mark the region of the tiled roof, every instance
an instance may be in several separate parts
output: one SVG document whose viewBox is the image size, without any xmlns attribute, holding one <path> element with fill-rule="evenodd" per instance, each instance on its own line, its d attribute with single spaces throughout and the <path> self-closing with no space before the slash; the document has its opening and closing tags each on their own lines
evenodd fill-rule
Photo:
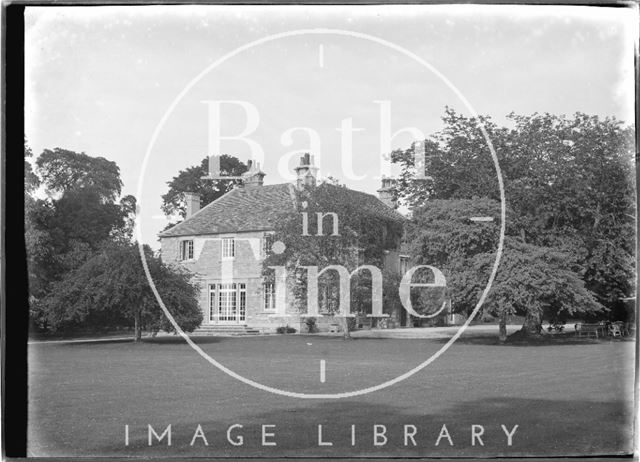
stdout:
<svg viewBox="0 0 640 462">
<path fill-rule="evenodd" d="M 284 183 L 283 184 L 269 185 L 244 188 L 235 188 L 206 206 L 189 218 L 160 234 L 161 237 L 213 234 L 268 230 L 274 228 L 273 220 L 277 218 L 281 212 L 295 207 L 295 190 L 292 184 Z M 336 188 L 336 200 L 347 200 L 356 206 L 361 207 L 395 221 L 404 221 L 404 217 L 394 210 L 388 207 L 374 196 L 366 193 L 324 183 L 324 187 Z"/>
</svg>

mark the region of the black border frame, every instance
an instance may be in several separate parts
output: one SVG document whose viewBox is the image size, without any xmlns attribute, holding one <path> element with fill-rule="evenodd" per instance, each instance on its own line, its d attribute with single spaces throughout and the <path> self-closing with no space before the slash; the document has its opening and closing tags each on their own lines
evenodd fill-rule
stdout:
<svg viewBox="0 0 640 462">
<path fill-rule="evenodd" d="M 27 351 L 28 329 L 28 279 L 24 233 L 24 170 L 22 153 L 24 149 L 24 33 L 24 11 L 27 6 L 80 6 L 201 5 L 216 4 L 239 5 L 300 5 L 458 4 L 497 5 L 554 5 L 628 8 L 639 7 L 640 0 L 431 0 L 353 0 L 340 2 L 315 0 L 295 1 L 246 0 L 242 1 L 163 0 L 34 0 L 3 1 L 2 7 L 2 112 L 4 116 L 2 131 L 0 178 L 0 229 L 0 306 L 2 310 L 0 324 L 2 355 L 2 407 L 2 438 L 0 442 L 2 458 L 19 459 L 27 457 L 27 423 L 28 399 Z M 565 461 L 585 459 L 596 461 L 614 461 L 635 459 L 634 455 L 605 456 L 582 456 L 556 457 L 489 458 L 483 460 L 520 461 Z M 640 175 L 640 115 L 638 99 L 640 92 L 640 80 L 638 44 L 636 44 L 635 64 L 636 184 Z M 639 391 L 635 390 L 634 422 L 635 452 L 639 451 L 638 405 Z M 636 341 L 636 359 L 635 382 L 637 387 L 640 374 L 638 368 L 640 353 L 640 342 Z M 474 460 L 468 457 L 454 458 L 413 458 L 419 460 L 457 461 Z M 91 461 L 139 460 L 137 457 L 124 458 L 90 457 Z M 29 460 L 64 461 L 71 458 L 46 457 L 34 457 Z M 263 459 L 253 458 L 216 457 L 211 459 L 237 461 Z M 165 460 L 200 461 L 204 458 L 161 458 Z M 319 458 L 287 458 L 287 460 L 324 460 Z M 636 232 L 636 250 L 640 249 L 640 235 Z M 636 273 L 636 287 L 640 287 L 640 273 Z M 361 460 L 365 459 L 349 457 L 338 460 Z M 636 314 L 636 326 L 640 328 L 640 321 Z M 636 253 L 637 267 L 640 267 L 640 259 Z M 281 460 L 266 456 L 264 460 Z M 640 312 L 636 298 L 636 313 Z M 155 460 L 148 457 L 139 457 L 146 460 Z M 640 198 L 640 191 L 637 187 L 637 197 Z M 390 460 L 386 457 L 373 459 Z"/>
</svg>

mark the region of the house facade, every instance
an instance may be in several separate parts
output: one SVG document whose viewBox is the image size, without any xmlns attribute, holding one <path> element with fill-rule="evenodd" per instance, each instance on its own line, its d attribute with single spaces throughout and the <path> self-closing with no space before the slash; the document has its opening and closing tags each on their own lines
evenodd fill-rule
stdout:
<svg viewBox="0 0 640 462">
<path fill-rule="evenodd" d="M 289 325 L 299 330 L 303 327 L 304 316 L 291 301 L 287 290 L 276 290 L 278 284 L 265 281 L 262 275 L 262 263 L 273 244 L 274 221 L 283 210 L 298 210 L 296 190 L 315 185 L 317 168 L 313 164 L 313 157 L 305 154 L 296 168 L 297 179 L 295 183 L 264 185 L 264 173 L 254 163 L 243 176 L 243 183 L 201 209 L 197 195 L 187 194 L 187 215 L 184 221 L 160 234 L 162 260 L 183 266 L 192 272 L 201 289 L 199 303 L 205 317 L 201 329 L 220 330 L 235 328 L 264 332 L 275 332 L 278 327 Z M 348 198 L 390 221 L 403 222 L 405 218 L 394 210 L 391 194 L 391 180 L 384 179 L 378 197 L 337 186 Z M 388 249 L 384 249 L 384 268 L 401 273 L 405 272 L 409 264 L 408 257 L 401 255 L 401 244 L 399 239 Z M 321 330 L 329 329 L 330 319 L 320 318 L 318 325 Z M 398 323 L 402 321 L 398 312 L 392 322 Z"/>
</svg>

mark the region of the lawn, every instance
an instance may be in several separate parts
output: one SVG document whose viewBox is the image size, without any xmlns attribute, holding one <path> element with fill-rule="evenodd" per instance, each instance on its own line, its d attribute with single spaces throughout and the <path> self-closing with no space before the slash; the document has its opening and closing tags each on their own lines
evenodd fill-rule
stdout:
<svg viewBox="0 0 640 462">
<path fill-rule="evenodd" d="M 397 385 L 367 395 L 335 400 L 311 400 L 272 395 L 235 380 L 203 360 L 179 338 L 160 338 L 137 344 L 120 342 L 29 345 L 29 455 L 34 456 L 427 456 L 490 456 L 616 454 L 631 452 L 633 397 L 634 342 L 615 339 L 526 346 L 497 346 L 492 339 L 463 337 L 430 366 Z M 443 345 L 442 340 L 380 339 L 358 339 L 345 342 L 338 338 L 300 335 L 241 338 L 203 338 L 197 341 L 203 350 L 234 371 L 266 385 L 304 393 L 337 393 L 382 383 L 418 365 Z M 148 424 L 159 434 L 171 423 L 172 446 L 168 447 L 165 440 L 148 447 Z M 386 445 L 374 445 L 374 425 L 384 425 Z M 471 425 L 482 425 L 482 443 L 472 444 Z M 230 429 L 233 442 L 241 435 L 244 443 L 238 447 L 227 441 L 227 430 L 236 423 L 243 426 Z M 266 442 L 276 442 L 276 446 L 262 445 L 262 425 L 275 425 L 264 429 Z M 320 381 L 320 360 L 326 363 L 326 381 Z M 208 444 L 200 437 L 190 444 L 199 424 Z M 318 426 L 322 424 L 323 442 L 334 444 L 318 446 Z M 510 432 L 518 424 L 509 447 L 503 425 Z M 450 439 L 443 437 L 435 446 L 444 424 Z M 125 445 L 125 424 L 129 429 L 129 445 Z M 356 440 L 352 445 L 352 425 Z"/>
</svg>

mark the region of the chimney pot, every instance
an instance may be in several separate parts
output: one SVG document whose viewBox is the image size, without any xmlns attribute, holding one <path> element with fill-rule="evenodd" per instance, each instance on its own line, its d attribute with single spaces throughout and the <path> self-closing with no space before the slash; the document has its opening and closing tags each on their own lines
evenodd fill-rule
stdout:
<svg viewBox="0 0 640 462">
<path fill-rule="evenodd" d="M 383 176 L 381 180 L 381 188 L 377 190 L 379 199 L 389 207 L 394 209 L 397 208 L 397 200 L 394 193 L 394 187 L 396 180 L 390 177 Z"/>
<path fill-rule="evenodd" d="M 185 193 L 186 209 L 186 213 L 185 218 L 187 219 L 200 210 L 201 200 L 199 193 L 193 193 L 187 192 Z"/>
<path fill-rule="evenodd" d="M 255 164 L 252 160 L 248 160 L 247 164 L 248 168 L 247 172 L 243 173 L 243 182 L 244 186 L 249 187 L 263 186 L 263 181 L 266 174 L 260 170 L 260 163 L 255 161 Z"/>
<path fill-rule="evenodd" d="M 302 189 L 303 187 L 314 186 L 316 185 L 317 174 L 318 168 L 314 166 L 313 161 L 313 157 L 308 153 L 306 153 L 300 157 L 300 165 L 294 169 L 297 175 L 297 179 L 296 184 L 298 189 Z"/>
</svg>

